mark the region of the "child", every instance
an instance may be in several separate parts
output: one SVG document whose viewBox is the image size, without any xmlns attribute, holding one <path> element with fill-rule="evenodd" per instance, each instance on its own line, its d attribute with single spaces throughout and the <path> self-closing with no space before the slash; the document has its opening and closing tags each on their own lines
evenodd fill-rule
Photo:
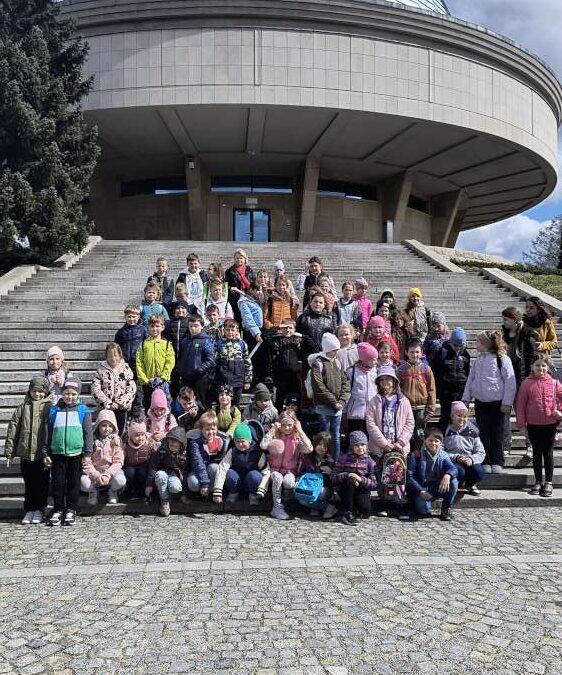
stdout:
<svg viewBox="0 0 562 675">
<path fill-rule="evenodd" d="M 155 389 L 152 393 L 150 406 L 147 412 L 147 431 L 151 437 L 157 444 L 166 436 L 169 431 L 177 426 L 177 421 L 168 408 L 168 404 L 166 396 L 162 389 Z"/>
<path fill-rule="evenodd" d="M 63 386 L 62 396 L 58 403 L 51 407 L 43 429 L 43 438 L 42 453 L 45 466 L 51 469 L 52 492 L 54 501 L 54 509 L 48 521 L 50 526 L 57 526 L 63 523 L 69 527 L 75 524 L 79 498 L 82 457 L 83 453 L 91 453 L 93 445 L 92 424 L 91 414 L 85 404 L 79 401 L 81 382 L 77 377 L 68 375 Z"/>
<path fill-rule="evenodd" d="M 124 472 L 126 479 L 127 493 L 130 500 L 142 499 L 147 480 L 149 461 L 156 448 L 156 442 L 148 436 L 145 420 L 132 420 L 129 424 L 123 439 L 124 463 Z"/>
<path fill-rule="evenodd" d="M 211 340 L 214 347 L 218 339 L 223 337 L 223 321 L 220 317 L 219 309 L 216 305 L 212 304 L 206 306 L 205 315 L 205 327 L 207 335 Z"/>
<path fill-rule="evenodd" d="M 355 294 L 354 298 L 361 308 L 361 328 L 365 329 L 373 311 L 372 301 L 367 297 L 368 283 L 362 276 L 355 281 Z"/>
<path fill-rule="evenodd" d="M 235 503 L 241 493 L 248 494 L 250 506 L 256 506 L 266 494 L 270 478 L 270 470 L 266 453 L 253 441 L 250 427 L 242 422 L 237 426 L 233 436 L 234 446 L 229 449 L 221 461 L 217 470 L 213 490 L 213 501 L 219 505 L 223 500 L 223 488 L 228 494 L 226 503 Z"/>
<path fill-rule="evenodd" d="M 47 367 L 43 374 L 50 384 L 50 395 L 53 405 L 57 404 L 62 395 L 62 392 L 66 378 L 72 374 L 68 369 L 65 363 L 62 349 L 57 346 L 53 346 L 48 349 L 46 357 Z"/>
<path fill-rule="evenodd" d="M 521 429 L 527 431 L 532 446 L 535 483 L 529 494 L 545 497 L 551 497 L 553 492 L 553 471 L 554 467 L 553 450 L 557 428 L 562 416 L 562 384 L 557 380 L 553 379 L 549 373 L 552 363 L 550 357 L 543 353 L 539 353 L 533 362 L 531 376 L 524 380 L 519 391 L 516 402 L 516 412 L 517 426 Z M 543 480 L 543 463 L 544 467 L 544 483 Z"/>
<path fill-rule="evenodd" d="M 176 369 L 180 377 L 182 387 L 186 386 L 192 388 L 203 405 L 207 404 L 209 387 L 214 376 L 215 364 L 215 352 L 213 344 L 204 329 L 204 321 L 202 317 L 195 315 L 188 318 L 188 334 L 182 340 L 179 360 Z"/>
<path fill-rule="evenodd" d="M 377 305 L 376 315 L 382 317 L 385 323 L 384 328 L 384 334 L 391 335 L 392 327 L 390 320 L 390 306 L 384 302 Z"/>
<path fill-rule="evenodd" d="M 436 390 L 441 406 L 439 425 L 443 432 L 446 429 L 449 421 L 452 402 L 461 400 L 470 371 L 470 355 L 466 347 L 466 332 L 460 327 L 455 327 L 452 331 L 449 340 L 445 341 L 440 351 L 436 356 L 433 370 L 436 383 Z"/>
<path fill-rule="evenodd" d="M 412 407 L 415 421 L 415 426 L 413 443 L 415 448 L 421 447 L 423 440 L 423 431 L 426 424 L 435 411 L 436 405 L 436 392 L 435 381 L 431 367 L 422 361 L 422 352 L 421 343 L 418 338 L 411 337 L 406 345 L 406 354 L 407 360 L 398 366 L 397 373 L 401 389 L 408 399 Z"/>
<path fill-rule="evenodd" d="M 339 325 L 336 334 L 341 346 L 337 354 L 337 358 L 344 373 L 357 362 L 359 357 L 358 356 L 357 345 L 355 344 L 356 330 L 352 324 L 343 324 Z"/>
<path fill-rule="evenodd" d="M 180 362 L 182 341 L 188 333 L 189 315 L 198 314 L 196 309 L 193 305 L 189 306 L 185 300 L 179 300 L 172 303 L 170 310 L 173 316 L 170 320 L 166 322 L 163 337 L 171 342 L 174 350 L 176 364 Z M 178 366 L 172 371 L 170 385 L 170 393 L 172 398 L 176 397 L 181 385 Z"/>
<path fill-rule="evenodd" d="M 184 301 L 190 307 L 195 306 L 189 302 L 189 295 L 187 290 L 187 286 L 182 282 L 177 282 L 174 291 L 174 295 L 175 301 Z"/>
<path fill-rule="evenodd" d="M 125 323 L 116 333 L 113 341 L 120 346 L 124 359 L 136 378 L 136 355 L 138 348 L 144 339 L 148 337 L 148 329 L 140 320 L 140 306 L 133 304 L 127 304 L 124 310 Z"/>
<path fill-rule="evenodd" d="M 175 417 L 177 422 L 186 432 L 194 428 L 205 409 L 201 402 L 197 400 L 195 393 L 190 387 L 184 386 L 180 390 L 177 397 L 174 400 L 171 407 L 171 414 Z"/>
<path fill-rule="evenodd" d="M 313 452 L 301 456 L 298 471 L 298 477 L 307 473 L 322 474 L 323 480 L 323 489 L 318 499 L 311 507 L 311 516 L 316 517 L 321 516 L 325 519 L 331 519 L 337 512 L 337 507 L 331 501 L 333 490 L 332 491 L 331 479 L 335 464 L 332 454 L 332 436 L 327 432 L 320 432 L 312 438 Z"/>
<path fill-rule="evenodd" d="M 418 287 L 414 287 L 409 290 L 408 301 L 405 311 L 410 323 L 412 334 L 420 339 L 422 343 L 425 339 L 429 331 L 430 321 L 430 312 L 425 306 L 421 291 Z"/>
<path fill-rule="evenodd" d="M 106 346 L 105 353 L 106 360 L 102 362 L 94 377 L 91 390 L 92 395 L 100 407 L 113 411 L 116 419 L 119 434 L 123 433 L 127 419 L 127 415 L 131 408 L 135 399 L 137 387 L 131 370 L 124 360 L 120 346 L 116 342 L 111 342 Z"/>
<path fill-rule="evenodd" d="M 262 383 L 258 383 L 255 387 L 253 393 L 253 402 L 248 404 L 244 411 L 244 419 L 258 421 L 261 425 L 266 433 L 271 427 L 278 417 L 278 410 L 273 404 L 271 394 L 266 385 Z"/>
<path fill-rule="evenodd" d="M 105 409 L 99 412 L 94 429 L 93 449 L 91 453 L 85 453 L 83 458 L 82 465 L 83 474 L 80 482 L 81 490 L 88 493 L 88 505 L 93 506 L 98 503 L 98 492 L 100 488 L 108 486 L 108 504 L 117 504 L 119 491 L 125 487 L 126 479 L 123 471 L 124 455 L 118 433 L 117 422 L 113 411 Z"/>
<path fill-rule="evenodd" d="M 393 362 L 397 365 L 400 359 L 398 346 L 390 334 L 385 333 L 385 320 L 380 316 L 376 316 L 369 320 L 365 331 L 364 340 L 368 342 L 378 350 L 380 343 L 383 341 L 391 345 L 392 355 Z"/>
<path fill-rule="evenodd" d="M 274 290 L 266 301 L 263 324 L 265 329 L 279 329 L 282 321 L 286 319 L 296 320 L 297 309 L 289 292 L 287 280 L 283 277 L 279 277 L 275 283 Z"/>
<path fill-rule="evenodd" d="M 377 373 L 376 360 L 378 351 L 368 343 L 362 342 L 357 346 L 359 360 L 345 372 L 350 383 L 350 397 L 346 406 L 347 428 L 348 432 L 359 430 L 366 431 L 365 415 L 368 403 L 377 393 L 376 381 Z"/>
<path fill-rule="evenodd" d="M 306 349 L 308 353 L 319 352 L 321 348 L 322 335 L 327 332 L 335 333 L 337 329 L 337 323 L 334 315 L 326 312 L 326 304 L 324 295 L 320 292 L 315 292 L 311 295 L 309 303 L 297 320 L 296 327 L 297 332 L 306 337 Z"/>
<path fill-rule="evenodd" d="M 399 353 L 399 360 L 404 360 L 405 356 L 405 345 L 408 338 L 412 336 L 412 332 L 409 327 L 409 319 L 406 314 L 394 306 L 392 304 L 390 311 L 389 318 L 391 326 L 391 334 L 397 346 Z"/>
<path fill-rule="evenodd" d="M 308 273 L 304 281 L 303 289 L 305 290 L 303 301 L 303 310 L 305 310 L 311 300 L 310 293 L 310 287 L 318 285 L 318 278 L 323 272 L 322 260 L 316 256 L 312 256 L 308 261 Z"/>
<path fill-rule="evenodd" d="M 249 351 L 253 351 L 257 344 L 261 343 L 263 340 L 262 332 L 263 328 L 263 311 L 258 299 L 257 287 L 253 283 L 246 293 L 242 293 L 237 289 L 233 289 L 239 296 L 237 304 L 243 330 L 243 336 Z M 256 381 L 262 381 L 264 376 L 265 360 L 265 349 L 259 349 L 253 357 L 253 374 L 252 379 Z"/>
<path fill-rule="evenodd" d="M 281 323 L 277 334 L 267 341 L 267 356 L 266 375 L 270 377 L 275 385 L 275 406 L 279 412 L 283 409 L 287 396 L 299 394 L 301 385 L 299 377 L 301 369 L 303 342 L 302 335 L 295 333 L 295 321 L 291 319 L 284 319 Z"/>
<path fill-rule="evenodd" d="M 469 414 L 468 410 L 462 401 L 454 401 L 451 408 L 451 421 L 446 430 L 444 438 L 444 447 L 456 468 L 459 488 L 463 486 L 471 496 L 478 496 L 481 492 L 477 486 L 484 474 L 482 465 L 485 455 L 484 447 L 480 439 L 478 428 L 468 420 Z"/>
<path fill-rule="evenodd" d="M 183 482 L 187 466 L 186 446 L 187 440 L 185 431 L 180 427 L 176 427 L 168 433 L 158 449 L 152 455 L 149 461 L 147 481 L 145 489 L 146 497 L 150 498 L 155 485 L 160 498 L 160 515 L 167 518 L 170 514 L 170 494 L 181 494 L 183 487 Z"/>
<path fill-rule="evenodd" d="M 256 276 L 255 291 L 253 296 L 256 301 L 264 312 L 266 302 L 270 294 L 274 289 L 273 283 L 269 276 L 267 269 L 261 269 L 257 271 Z"/>
<path fill-rule="evenodd" d="M 383 341 L 379 342 L 378 349 L 377 366 L 386 368 L 390 367 L 396 369 L 396 367 L 392 360 L 392 348 L 390 343 Z"/>
<path fill-rule="evenodd" d="M 446 341 L 450 339 L 450 332 L 446 322 L 445 316 L 443 312 L 433 312 L 431 316 L 431 328 L 423 343 L 422 350 L 429 365 L 433 370 L 443 345 Z"/>
<path fill-rule="evenodd" d="M 350 397 L 350 383 L 336 358 L 340 343 L 336 336 L 330 333 L 325 333 L 322 337 L 322 352 L 310 356 L 308 360 L 311 368 L 311 381 L 315 411 L 319 416 L 322 431 L 329 431 L 333 437 L 334 445 L 333 449 L 335 462 L 338 458 L 340 450 L 340 431 L 342 412 Z"/>
<path fill-rule="evenodd" d="M 354 293 L 354 286 L 352 282 L 347 281 L 342 284 L 342 296 L 338 299 L 338 306 L 341 324 L 352 324 L 357 330 L 361 332 L 363 328 L 362 311 L 361 305 L 357 299 L 353 297 Z"/>
<path fill-rule="evenodd" d="M 483 331 L 477 337 L 476 347 L 478 354 L 467 380 L 462 399 L 467 407 L 472 399 L 475 398 L 475 418 L 486 453 L 483 469 L 487 473 L 502 473 L 504 461 L 503 443 L 504 421 L 505 415 L 510 413 L 516 393 L 516 381 L 511 360 L 506 356 L 501 331 Z"/>
<path fill-rule="evenodd" d="M 376 467 L 375 463 L 368 453 L 368 438 L 362 431 L 354 431 L 349 434 L 349 452 L 341 456 L 336 464 L 333 476 L 333 482 L 334 488 L 340 498 L 343 511 L 342 522 L 347 525 L 356 525 L 357 521 L 355 513 L 359 513 L 361 517 L 368 518 L 371 514 L 371 490 L 376 489 Z"/>
<path fill-rule="evenodd" d="M 389 288 L 384 288 L 381 292 L 379 300 L 377 302 L 377 308 L 376 306 L 377 312 L 379 307 L 383 303 L 388 305 L 391 311 L 396 307 L 395 298 L 393 290 Z"/>
<path fill-rule="evenodd" d="M 210 305 L 216 306 L 219 314 L 219 318 L 223 320 L 228 318 L 232 319 L 234 315 L 232 307 L 228 300 L 228 296 L 224 295 L 224 283 L 220 280 L 217 279 L 209 282 L 209 294 L 204 302 L 203 306 L 205 313 Z"/>
<path fill-rule="evenodd" d="M 420 515 L 430 515 L 432 501 L 439 498 L 443 499 L 440 516 L 441 520 L 450 521 L 452 517 L 451 510 L 458 489 L 457 470 L 447 453 L 443 448 L 443 434 L 437 427 L 428 427 L 424 433 L 424 442 L 421 449 L 408 455 L 407 490 L 411 504 Z"/>
<path fill-rule="evenodd" d="M 232 319 L 224 322 L 224 338 L 217 339 L 216 346 L 216 386 L 229 385 L 232 389 L 233 403 L 238 406 L 240 402 L 242 389 L 249 390 L 251 385 L 253 374 L 252 366 L 247 345 L 240 337 L 238 323 Z"/>
<path fill-rule="evenodd" d="M 189 463 L 187 475 L 187 487 L 191 492 L 200 493 L 202 497 L 207 497 L 215 479 L 218 468 L 227 450 L 230 440 L 229 436 L 219 431 L 217 415 L 212 411 L 202 414 L 199 425 L 200 435 L 190 439 L 188 447 L 188 459 Z"/>
<path fill-rule="evenodd" d="M 148 325 L 150 316 L 155 315 L 161 315 L 164 321 L 168 321 L 169 317 L 168 313 L 164 305 L 160 303 L 160 288 L 156 282 L 149 282 L 144 289 L 144 299 L 141 305 L 141 320 L 144 325 Z"/>
<path fill-rule="evenodd" d="M 292 490 L 295 484 L 300 455 L 304 455 L 313 451 L 312 444 L 302 429 L 301 425 L 292 409 L 287 409 L 280 414 L 278 419 L 261 441 L 261 448 L 268 451 L 271 472 L 273 507 L 270 515 L 275 519 L 287 520 L 289 517 L 282 503 L 282 489 Z"/>
<path fill-rule="evenodd" d="M 160 315 L 152 315 L 149 320 L 149 337 L 143 340 L 136 352 L 136 367 L 138 382 L 142 389 L 145 411 L 148 407 L 152 391 L 156 388 L 162 388 L 168 397 L 169 393 L 169 386 L 171 375 L 175 365 L 175 356 L 173 348 L 170 342 L 162 337 L 164 326 L 164 318 Z"/>
<path fill-rule="evenodd" d="M 201 269 L 201 263 L 198 255 L 192 252 L 187 256 L 186 261 L 187 267 L 180 273 L 176 282 L 185 284 L 187 292 L 187 298 L 188 304 L 193 304 L 197 308 L 199 312 L 203 313 L 204 309 L 203 304 L 203 300 L 204 286 L 208 279 L 207 273 Z"/>
<path fill-rule="evenodd" d="M 333 283 L 331 279 L 328 275 L 323 274 L 318 277 L 318 287 L 325 297 L 326 309 L 328 313 L 333 315 L 337 325 L 341 324 L 341 316 L 340 318 L 338 299 L 336 293 L 333 287 Z"/>
<path fill-rule="evenodd" d="M 287 285 L 287 289 L 291 299 L 295 312 L 299 308 L 300 301 L 297 295 L 293 284 L 286 274 L 285 266 L 282 260 L 278 259 L 274 264 L 272 274 L 274 287 L 276 284 L 278 279 L 283 279 Z"/>
<path fill-rule="evenodd" d="M 242 420 L 241 413 L 238 407 L 232 404 L 234 393 L 232 388 L 228 385 L 222 385 L 218 391 L 218 400 L 219 408 L 217 413 L 217 421 L 218 429 L 232 438 L 235 428 Z"/>
<path fill-rule="evenodd" d="M 25 514 L 21 522 L 25 525 L 30 524 L 40 524 L 43 519 L 43 513 L 47 505 L 49 482 L 49 473 L 44 464 L 41 452 L 41 433 L 47 422 L 52 401 L 49 396 L 50 390 L 50 383 L 44 376 L 35 376 L 31 379 L 24 402 L 14 412 L 8 425 L 4 450 L 7 468 L 13 456 L 19 457 L 25 492 L 24 501 Z"/>
<path fill-rule="evenodd" d="M 159 285 L 162 302 L 166 308 L 174 301 L 174 282 L 173 277 L 168 277 L 169 268 L 168 261 L 165 257 L 161 256 L 156 259 L 156 271 L 147 279 L 147 283 L 154 282 Z"/>
</svg>

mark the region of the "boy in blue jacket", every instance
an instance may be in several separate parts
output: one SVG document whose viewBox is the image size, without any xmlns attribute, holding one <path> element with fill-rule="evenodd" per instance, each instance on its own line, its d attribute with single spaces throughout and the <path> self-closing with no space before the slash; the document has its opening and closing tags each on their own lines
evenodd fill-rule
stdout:
<svg viewBox="0 0 562 675">
<path fill-rule="evenodd" d="M 224 324 L 224 337 L 216 341 L 216 379 L 215 384 L 217 396 L 220 385 L 229 385 L 233 390 L 233 404 L 239 408 L 242 390 L 250 390 L 253 374 L 252 362 L 249 356 L 249 351 L 246 342 L 240 338 L 238 322 L 228 319 Z"/>
<path fill-rule="evenodd" d="M 407 482 L 406 487 L 410 502 L 414 505 L 417 512 L 422 515 L 430 515 L 432 501 L 438 498 L 443 498 L 440 518 L 445 521 L 451 520 L 451 508 L 454 502 L 458 487 L 457 470 L 443 446 L 443 434 L 437 427 L 427 427 L 424 434 L 424 443 L 420 450 L 410 453 L 408 457 L 407 470 Z"/>
<path fill-rule="evenodd" d="M 193 315 L 188 318 L 188 333 L 181 342 L 179 361 L 176 368 L 181 380 L 181 387 L 191 387 L 195 392 L 197 398 L 205 407 L 207 404 L 209 385 L 213 377 L 215 366 L 215 351 L 211 340 L 204 330 L 204 319 L 198 315 Z"/>
<path fill-rule="evenodd" d="M 200 434 L 196 435 L 195 431 L 191 432 L 188 444 L 188 464 L 187 487 L 190 492 L 197 493 L 204 497 L 209 496 L 210 489 L 212 489 L 216 473 L 229 445 L 230 439 L 227 435 L 218 431 L 217 416 L 212 410 L 203 414 L 199 421 Z"/>
</svg>

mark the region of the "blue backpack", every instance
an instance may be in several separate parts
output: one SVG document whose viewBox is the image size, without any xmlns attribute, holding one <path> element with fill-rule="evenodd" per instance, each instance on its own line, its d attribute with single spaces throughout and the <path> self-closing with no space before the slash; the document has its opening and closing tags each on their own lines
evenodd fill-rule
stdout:
<svg viewBox="0 0 562 675">
<path fill-rule="evenodd" d="M 300 503 L 306 506 L 312 506 L 318 499 L 323 489 L 324 483 L 322 474 L 318 473 L 304 473 L 298 480 L 294 489 L 294 495 L 296 500 Z"/>
</svg>

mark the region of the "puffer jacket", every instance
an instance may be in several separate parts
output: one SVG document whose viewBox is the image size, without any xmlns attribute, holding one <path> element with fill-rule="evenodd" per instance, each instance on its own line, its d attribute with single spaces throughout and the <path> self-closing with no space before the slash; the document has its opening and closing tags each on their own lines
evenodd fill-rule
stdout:
<svg viewBox="0 0 562 675">
<path fill-rule="evenodd" d="M 369 440 L 369 453 L 378 457 L 382 457 L 383 453 L 383 448 L 388 445 L 388 441 L 384 436 L 382 429 L 383 428 L 382 413 L 382 400 L 381 395 L 377 393 L 371 400 L 367 406 L 365 419 Z M 414 431 L 414 418 L 412 408 L 407 398 L 402 394 L 398 394 L 399 400 L 396 412 L 395 419 L 396 435 L 397 441 L 402 447 L 402 452 L 407 455 L 410 450 L 410 441 Z"/>
<path fill-rule="evenodd" d="M 436 404 L 436 392 L 435 381 L 431 367 L 422 362 L 418 364 L 414 364 L 408 361 L 401 363 L 397 370 L 397 375 L 400 381 L 401 391 L 409 400 L 413 408 L 419 408 L 424 407 L 428 413 L 434 413 Z"/>
<path fill-rule="evenodd" d="M 210 483 L 210 479 L 207 470 L 208 465 L 212 463 L 217 464 L 221 462 L 227 451 L 231 439 L 225 434 L 218 432 L 217 436 L 223 442 L 221 447 L 215 454 L 209 454 L 206 448 L 202 435 L 188 440 L 187 457 L 188 455 L 188 469 L 189 473 L 194 473 L 201 485 L 207 487 Z"/>
<path fill-rule="evenodd" d="M 377 375 L 377 371 L 376 367 L 366 370 L 360 364 L 356 364 L 348 369 L 346 373 L 350 384 L 350 397 L 347 404 L 346 413 L 348 419 L 365 419 L 366 410 L 369 402 L 377 393 L 377 387 L 375 382 Z"/>
<path fill-rule="evenodd" d="M 149 320 L 150 315 L 163 315 L 164 321 L 168 321 L 170 317 L 166 309 L 162 303 L 158 302 L 147 303 L 143 301 L 141 304 L 141 322 L 148 326 Z"/>
<path fill-rule="evenodd" d="M 242 321 L 242 328 L 250 333 L 254 338 L 259 335 L 260 335 L 263 328 L 263 311 L 261 306 L 251 297 L 243 295 L 238 301 L 238 309 L 240 313 Z"/>
<path fill-rule="evenodd" d="M 114 340 L 121 348 L 124 359 L 134 372 L 136 372 L 136 355 L 138 348 L 144 339 L 148 338 L 148 329 L 140 320 L 139 323 L 133 326 L 125 324 L 116 332 Z"/>
<path fill-rule="evenodd" d="M 137 351 L 136 358 L 136 369 L 139 385 L 146 385 L 151 380 L 155 378 L 160 378 L 168 382 L 170 381 L 172 371 L 175 365 L 175 356 L 173 348 L 171 344 L 168 340 L 164 339 L 157 340 L 153 337 L 149 337 L 142 342 Z"/>
<path fill-rule="evenodd" d="M 100 406 L 108 408 L 114 403 L 122 410 L 130 410 L 135 396 L 137 387 L 134 378 L 133 373 L 129 366 L 122 360 L 114 369 L 105 361 L 102 363 L 95 376 L 92 385 L 92 395 Z"/>
<path fill-rule="evenodd" d="M 309 358 L 309 364 L 311 368 L 311 381 L 315 405 L 325 405 L 333 408 L 339 403 L 345 406 L 350 397 L 350 384 L 346 375 L 342 370 L 339 361 L 335 359 L 330 360 L 321 354 L 316 356 L 312 355 Z"/>
<path fill-rule="evenodd" d="M 473 464 L 481 464 L 485 458 L 485 450 L 479 435 L 479 431 L 474 423 L 468 421 L 461 429 L 457 431 L 450 424 L 447 428 L 444 437 L 444 447 L 453 462 L 460 456 L 468 457 L 472 460 Z"/>
<path fill-rule="evenodd" d="M 265 304 L 264 319 L 263 324 L 266 329 L 278 328 L 284 319 L 289 319 L 296 320 L 297 310 L 293 304 L 291 296 L 288 294 L 284 298 L 274 293 L 267 299 Z"/>
<path fill-rule="evenodd" d="M 188 464 L 188 460 L 186 452 L 186 447 L 185 430 L 177 428 L 172 430 L 162 442 L 158 450 L 152 454 L 148 464 L 147 487 L 153 487 L 155 476 L 158 471 L 163 471 L 169 476 L 174 476 L 180 479 L 182 483 L 187 472 Z M 168 447 L 168 439 L 179 440 L 181 446 L 180 451 L 176 454 L 171 453 Z"/>
<path fill-rule="evenodd" d="M 300 372 L 303 347 L 303 337 L 299 333 L 287 338 L 279 334 L 274 336 L 266 342 L 267 347 L 268 361 L 267 372 L 275 380 L 278 376 L 289 373 L 295 374 Z"/>
<path fill-rule="evenodd" d="M 469 402 L 473 399 L 483 402 L 501 401 L 502 405 L 511 406 L 514 401 L 516 393 L 516 380 L 511 360 L 505 355 L 501 356 L 501 371 L 498 367 L 498 355 L 491 352 L 479 353 L 470 372 L 462 398 L 464 402 Z"/>
<path fill-rule="evenodd" d="M 176 357 L 178 361 L 181 354 L 181 346 L 184 339 L 189 333 L 188 329 L 189 321 L 189 317 L 181 317 L 179 318 L 172 318 L 167 322 L 163 333 L 163 337 L 170 341 L 173 347 Z"/>
<path fill-rule="evenodd" d="M 204 330 L 199 335 L 195 336 L 186 335 L 182 340 L 180 352 L 180 357 L 176 369 L 184 378 L 193 379 L 209 375 L 214 371 L 215 365 L 215 351 L 211 340 Z"/>
<path fill-rule="evenodd" d="M 41 435 L 49 417 L 49 412 L 53 402 L 49 397 L 34 402 L 28 392 L 24 401 L 14 412 L 8 426 L 4 451 L 5 456 L 8 460 L 15 456 L 28 461 L 37 461 L 42 459 L 41 446 Z"/>
<path fill-rule="evenodd" d="M 533 375 L 524 380 L 518 393 L 515 406 L 517 426 L 523 429 L 527 424 L 536 425 L 554 425 L 557 421 L 553 414 L 555 410 L 562 412 L 562 384 L 548 375 L 538 378 Z"/>
<path fill-rule="evenodd" d="M 97 481 L 101 474 L 108 474 L 112 476 L 122 469 L 124 462 L 124 454 L 117 431 L 115 417 L 113 411 L 103 410 L 98 415 L 94 430 L 94 439 L 92 453 L 85 453 L 82 463 L 83 473 L 89 477 L 92 481 Z M 102 439 L 98 438 L 97 434 L 100 424 L 105 421 L 110 422 L 114 427 L 114 433 Z"/>
<path fill-rule="evenodd" d="M 216 346 L 216 370 L 217 380 L 219 384 L 227 384 L 235 388 L 241 388 L 245 383 L 250 384 L 252 380 L 252 363 L 249 357 L 249 353 L 248 348 L 244 340 L 240 339 L 228 340 L 224 338 L 217 340 Z"/>
<path fill-rule="evenodd" d="M 329 332 L 336 334 L 337 328 L 337 322 L 334 314 L 323 313 L 319 314 L 307 307 L 298 318 L 297 323 L 296 330 L 304 336 L 308 337 L 310 342 L 310 352 L 321 352 L 321 347 L 322 337 L 324 333 Z"/>
<path fill-rule="evenodd" d="M 447 395 L 454 397 L 462 394 L 464 390 L 470 371 L 470 364 L 471 358 L 468 350 L 464 347 L 457 352 L 453 349 L 450 342 L 446 341 L 437 356 L 432 365 L 438 396 Z"/>
</svg>

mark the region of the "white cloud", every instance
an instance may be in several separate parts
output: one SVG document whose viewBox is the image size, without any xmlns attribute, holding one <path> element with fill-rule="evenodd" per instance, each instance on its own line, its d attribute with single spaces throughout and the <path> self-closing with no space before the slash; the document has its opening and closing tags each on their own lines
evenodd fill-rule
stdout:
<svg viewBox="0 0 562 675">
<path fill-rule="evenodd" d="M 529 251 L 532 242 L 536 237 L 540 229 L 549 224 L 550 220 L 541 222 L 522 214 L 494 224 L 460 233 L 456 244 L 456 248 L 497 255 L 516 261 L 522 261 L 522 254 Z"/>
</svg>

